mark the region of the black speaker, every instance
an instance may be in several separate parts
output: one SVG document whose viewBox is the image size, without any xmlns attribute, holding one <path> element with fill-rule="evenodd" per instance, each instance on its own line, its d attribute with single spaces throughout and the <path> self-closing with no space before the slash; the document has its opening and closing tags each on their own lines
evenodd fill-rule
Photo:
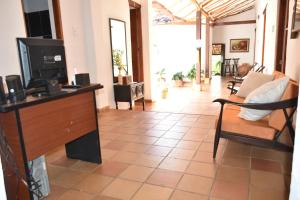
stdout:
<svg viewBox="0 0 300 200">
<path fill-rule="evenodd" d="M 6 102 L 6 97 L 3 84 L 3 80 L 1 76 L 0 77 L 0 105 L 5 104 L 6 104 L 7 100 Z"/>
<path fill-rule="evenodd" d="M 8 96 L 10 101 L 13 102 L 21 101 L 25 99 L 26 97 L 25 90 L 23 88 L 20 77 L 19 75 L 8 75 L 10 76 L 6 76 L 6 83 L 8 88 L 9 96 Z"/>
<path fill-rule="evenodd" d="M 90 84 L 90 80 L 89 73 L 81 73 L 79 74 L 75 74 L 75 79 L 76 85 L 85 86 L 91 85 Z"/>
</svg>

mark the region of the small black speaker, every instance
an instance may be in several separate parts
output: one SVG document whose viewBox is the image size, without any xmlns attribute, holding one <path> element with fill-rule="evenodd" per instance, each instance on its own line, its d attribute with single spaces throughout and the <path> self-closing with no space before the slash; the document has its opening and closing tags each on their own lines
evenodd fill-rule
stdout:
<svg viewBox="0 0 300 200">
<path fill-rule="evenodd" d="M 6 101 L 6 96 L 3 84 L 3 80 L 1 76 L 0 77 L 0 105 L 5 104 L 6 104 L 7 100 Z"/>
<path fill-rule="evenodd" d="M 90 84 L 90 80 L 89 73 L 81 73 L 79 74 L 75 74 L 75 79 L 76 85 L 85 86 L 91 85 Z"/>
<path fill-rule="evenodd" d="M 25 90 L 23 88 L 20 77 L 19 75 L 8 75 L 10 76 L 6 76 L 6 82 L 8 89 L 9 95 L 9 99 L 11 102 L 15 102 L 24 100 L 26 97 Z"/>
</svg>

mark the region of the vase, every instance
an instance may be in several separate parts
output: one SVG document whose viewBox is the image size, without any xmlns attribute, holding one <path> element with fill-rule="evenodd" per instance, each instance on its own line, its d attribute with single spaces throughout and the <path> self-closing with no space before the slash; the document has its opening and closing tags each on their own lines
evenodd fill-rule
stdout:
<svg viewBox="0 0 300 200">
<path fill-rule="evenodd" d="M 121 73 L 119 73 L 118 78 L 118 84 L 122 85 L 123 83 L 123 75 L 122 77 Z"/>
</svg>

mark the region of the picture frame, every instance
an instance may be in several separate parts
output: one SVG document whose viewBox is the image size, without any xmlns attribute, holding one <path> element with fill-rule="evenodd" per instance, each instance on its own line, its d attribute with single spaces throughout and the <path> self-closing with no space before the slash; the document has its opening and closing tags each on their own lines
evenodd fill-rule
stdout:
<svg viewBox="0 0 300 200">
<path fill-rule="evenodd" d="M 298 37 L 300 30 L 300 0 L 293 0 L 295 1 L 294 3 L 292 19 L 291 34 L 291 38 L 294 39 Z"/>
<path fill-rule="evenodd" d="M 244 38 L 240 39 L 230 39 L 230 52 L 233 53 L 238 53 L 249 52 L 250 40 L 249 38 Z"/>
</svg>

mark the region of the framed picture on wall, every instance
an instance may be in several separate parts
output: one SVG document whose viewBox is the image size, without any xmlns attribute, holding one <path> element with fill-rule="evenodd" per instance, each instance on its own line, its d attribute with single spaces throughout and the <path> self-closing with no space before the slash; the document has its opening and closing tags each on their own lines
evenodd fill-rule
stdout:
<svg viewBox="0 0 300 200">
<path fill-rule="evenodd" d="M 230 42 L 230 52 L 232 53 L 249 52 L 250 39 L 248 38 L 246 39 L 231 39 Z"/>
</svg>

